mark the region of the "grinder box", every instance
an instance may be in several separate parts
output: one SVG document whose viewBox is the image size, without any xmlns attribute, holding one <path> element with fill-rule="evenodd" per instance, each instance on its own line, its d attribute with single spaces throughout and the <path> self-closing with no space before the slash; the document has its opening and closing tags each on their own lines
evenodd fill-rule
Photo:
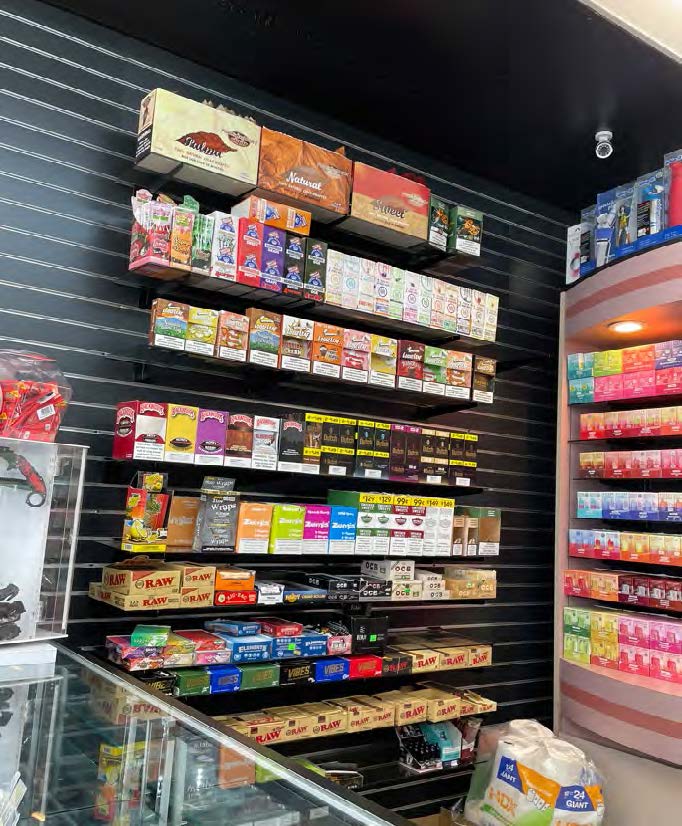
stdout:
<svg viewBox="0 0 682 826">
<path fill-rule="evenodd" d="M 263 127 L 258 175 L 258 188 L 276 193 L 279 199 L 286 201 L 305 202 L 316 220 L 328 222 L 348 213 L 352 173 L 352 162 L 340 151 L 331 151 L 316 145 Z"/>
<path fill-rule="evenodd" d="M 343 221 L 343 225 L 350 230 L 404 247 L 409 247 L 421 244 L 427 237 L 429 202 L 429 189 L 424 185 L 398 175 L 356 162 L 354 168 L 350 217 Z"/>
<path fill-rule="evenodd" d="M 171 173 L 176 179 L 234 195 L 241 194 L 256 186 L 258 171 L 261 128 L 251 120 L 237 115 L 222 108 L 217 108 L 182 97 L 163 89 L 155 89 L 142 100 L 138 125 L 136 164 L 138 168 L 162 174 Z"/>
<path fill-rule="evenodd" d="M 158 461 L 163 460 L 164 456 L 167 422 L 167 405 L 163 403 L 137 401 L 119 402 L 116 412 L 114 430 L 113 459 L 134 459 Z"/>
</svg>

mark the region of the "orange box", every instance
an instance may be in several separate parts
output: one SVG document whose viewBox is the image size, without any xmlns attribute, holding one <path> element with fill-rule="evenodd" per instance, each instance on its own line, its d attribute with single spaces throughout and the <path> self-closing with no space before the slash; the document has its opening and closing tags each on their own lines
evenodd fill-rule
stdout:
<svg viewBox="0 0 682 826">
<path fill-rule="evenodd" d="M 635 346 L 622 349 L 622 373 L 637 372 L 647 370 L 654 370 L 656 365 L 655 352 L 655 347 L 652 343 L 647 345 Z"/>
<path fill-rule="evenodd" d="M 194 532 L 200 501 L 199 497 L 178 496 L 174 494 L 171 500 L 169 511 L 166 542 L 167 546 L 191 548 L 193 543 Z"/>
<path fill-rule="evenodd" d="M 219 752 L 218 767 L 218 786 L 222 789 L 236 788 L 247 785 L 252 785 L 255 781 L 255 760 L 244 756 L 230 748 L 221 745 Z"/>
<path fill-rule="evenodd" d="M 312 373 L 338 379 L 340 374 L 343 350 L 344 328 L 323 322 L 315 322 L 313 334 L 313 339 L 311 353 Z"/>
<path fill-rule="evenodd" d="M 254 590 L 255 576 L 254 571 L 233 567 L 220 568 L 216 571 L 215 586 L 215 591 L 231 591 Z"/>
<path fill-rule="evenodd" d="M 273 508 L 272 504 L 257 502 L 241 502 L 239 510 L 236 540 L 236 553 L 267 554 L 268 550 L 269 539 Z"/>
<path fill-rule="evenodd" d="M 308 211 L 302 210 L 295 207 L 274 202 L 262 197 L 250 195 L 231 209 L 231 214 L 236 217 L 254 218 L 263 224 L 304 235 L 309 235 L 311 226 L 312 214 Z"/>
</svg>

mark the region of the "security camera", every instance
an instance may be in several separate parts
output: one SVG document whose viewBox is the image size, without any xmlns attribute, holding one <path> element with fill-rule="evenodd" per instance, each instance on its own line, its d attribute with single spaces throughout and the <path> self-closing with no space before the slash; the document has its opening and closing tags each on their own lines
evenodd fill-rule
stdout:
<svg viewBox="0 0 682 826">
<path fill-rule="evenodd" d="M 611 156 L 613 152 L 612 138 L 613 136 L 611 131 L 605 130 L 597 131 L 595 135 L 596 147 L 595 149 L 596 155 L 599 159 L 605 159 Z"/>
</svg>

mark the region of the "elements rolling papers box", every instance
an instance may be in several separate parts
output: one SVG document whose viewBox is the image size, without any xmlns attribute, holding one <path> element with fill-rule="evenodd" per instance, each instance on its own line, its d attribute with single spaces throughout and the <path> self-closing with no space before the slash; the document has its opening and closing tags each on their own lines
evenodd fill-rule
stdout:
<svg viewBox="0 0 682 826">
<path fill-rule="evenodd" d="M 249 341 L 249 317 L 223 310 L 220 314 L 218 324 L 215 354 L 218 358 L 246 363 Z"/>
<path fill-rule="evenodd" d="M 219 311 L 190 306 L 189 310 L 185 344 L 185 351 L 207 356 L 213 356 L 215 347 L 219 317 Z"/>
<path fill-rule="evenodd" d="M 260 623 L 255 621 L 245 621 L 234 619 L 220 619 L 218 620 L 210 620 L 205 623 L 206 628 L 210 631 L 220 631 L 233 636 L 248 636 L 260 633 Z"/>
<path fill-rule="evenodd" d="M 297 372 L 309 373 L 311 369 L 311 356 L 314 327 L 314 322 L 285 315 L 282 318 L 282 336 L 279 361 L 280 368 Z"/>
<path fill-rule="evenodd" d="M 304 269 L 303 297 L 309 300 L 324 302 L 325 295 L 327 262 L 328 245 L 324 242 L 313 239 L 308 239 L 306 245 L 306 253 Z"/>
<path fill-rule="evenodd" d="M 164 461 L 193 464 L 194 460 L 199 408 L 175 404 L 169 404 L 167 410 L 167 422 Z"/>
<path fill-rule="evenodd" d="M 259 689 L 271 687 L 279 685 L 279 676 L 280 668 L 279 664 L 257 664 L 240 666 L 240 670 L 242 675 L 241 690 Z"/>
<path fill-rule="evenodd" d="M 225 649 L 231 654 L 231 662 L 235 663 L 248 662 L 264 661 L 272 659 L 272 650 L 273 640 L 268 636 L 263 635 L 243 636 L 237 636 L 233 637 L 222 632 L 216 632 L 216 635 L 220 637 L 225 643 Z"/>
<path fill-rule="evenodd" d="M 231 211 L 234 216 L 253 218 L 267 226 L 299 233 L 303 235 L 309 234 L 311 222 L 311 216 L 310 212 L 255 196 L 251 195 L 233 207 Z"/>
<path fill-rule="evenodd" d="M 315 322 L 314 327 L 311 357 L 313 374 L 336 378 L 340 378 L 343 350 L 344 332 L 343 328 L 328 324 L 324 322 Z"/>
<path fill-rule="evenodd" d="M 131 401 L 120 403 L 117 408 L 115 420 L 113 452 L 113 459 L 134 459 L 159 461 L 164 459 L 167 423 L 167 405 L 163 403 Z"/>
<path fill-rule="evenodd" d="M 258 187 L 275 193 L 284 200 L 292 199 L 307 203 L 314 218 L 321 221 L 328 222 L 348 213 L 352 173 L 352 162 L 341 152 L 328 150 L 314 144 L 263 127 L 258 177 Z"/>
<path fill-rule="evenodd" d="M 305 506 L 289 504 L 274 504 L 268 550 L 272 554 L 302 554 L 302 543 L 305 515 Z"/>
<path fill-rule="evenodd" d="M 268 548 L 273 507 L 270 503 L 248 502 L 241 502 L 238 517 L 237 526 L 236 549 L 237 553 L 268 554 Z"/>
<path fill-rule="evenodd" d="M 399 246 L 410 247 L 427 240 L 429 192 L 427 187 L 409 179 L 356 162 L 353 171 L 353 187 L 351 203 L 351 217 L 342 222 L 347 229 L 387 241 Z"/>
<path fill-rule="evenodd" d="M 251 462 L 251 468 L 276 471 L 279 451 L 280 420 L 272 417 L 255 415 L 254 419 L 253 440 L 253 446 Z"/>
<path fill-rule="evenodd" d="M 199 465 L 223 465 L 227 424 L 229 416 L 227 412 L 211 410 L 199 409 L 198 418 L 194 464 Z"/>
<path fill-rule="evenodd" d="M 316 683 L 323 682 L 340 681 L 349 678 L 350 672 L 350 665 L 347 659 L 333 657 L 314 662 L 314 680 Z"/>
<path fill-rule="evenodd" d="M 150 320 L 149 343 L 153 346 L 177 350 L 185 350 L 190 307 L 184 304 L 157 298 L 152 303 Z"/>
<path fill-rule="evenodd" d="M 246 312 L 249 322 L 249 346 L 248 359 L 249 363 L 257 364 L 274 368 L 278 366 L 281 338 L 282 318 L 279 314 L 255 308 L 249 308 Z"/>
<path fill-rule="evenodd" d="M 260 146 L 260 127 L 250 120 L 220 109 L 179 96 L 163 89 L 155 89 L 143 99 L 140 111 L 136 155 L 136 167 L 158 173 L 172 173 L 177 179 L 235 195 L 247 191 L 256 185 Z"/>
</svg>

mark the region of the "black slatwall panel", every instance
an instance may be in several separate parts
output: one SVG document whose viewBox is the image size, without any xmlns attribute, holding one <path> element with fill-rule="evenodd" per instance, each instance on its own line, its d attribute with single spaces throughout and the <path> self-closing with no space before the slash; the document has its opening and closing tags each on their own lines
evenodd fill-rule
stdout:
<svg viewBox="0 0 682 826">
<path fill-rule="evenodd" d="M 505 358 L 513 359 L 521 348 L 549 356 L 544 363 L 507 370 L 497 381 L 495 404 L 441 417 L 441 423 L 469 428 L 480 435 L 480 483 L 487 491 L 461 501 L 504 508 L 501 557 L 497 561 L 500 594 L 496 602 L 439 606 L 390 605 L 391 626 L 403 628 L 442 624 L 495 644 L 496 667 L 486 672 L 448 675 L 453 683 L 485 686 L 485 692 L 502 703 L 499 717 L 528 713 L 547 720 L 551 712 L 551 675 L 555 382 L 558 301 L 563 272 L 565 223 L 561 214 L 380 141 L 256 91 L 179 58 L 32 0 L 0 0 L 0 346 L 32 348 L 56 358 L 73 386 L 74 394 L 59 439 L 90 445 L 70 626 L 71 638 L 93 646 L 107 633 L 122 631 L 131 621 L 87 597 L 87 585 L 116 554 L 112 542 L 120 535 L 125 489 L 135 466 L 110 461 L 113 413 L 117 401 L 133 398 L 183 401 L 226 409 L 246 395 L 281 404 L 302 399 L 295 386 L 246 386 L 216 365 L 185 361 L 147 347 L 149 288 L 153 283 L 126 271 L 133 186 L 150 180 L 132 169 L 138 104 L 149 89 L 162 86 L 197 99 L 208 97 L 255 116 L 260 123 L 334 147 L 343 142 L 354 159 L 420 173 L 437 194 L 484 210 L 486 255 L 478 267 L 450 276 L 459 284 L 477 287 L 500 295 L 499 339 Z M 324 480 L 278 478 L 246 473 L 237 480 L 246 495 L 323 500 L 327 484 Z M 186 492 L 198 490 L 202 469 L 171 469 L 171 485 Z M 342 398 L 346 411 L 380 412 L 381 407 L 359 398 Z M 307 404 L 330 408 L 329 396 L 306 395 Z M 390 412 L 396 418 L 410 418 L 408 409 L 397 404 Z M 195 304 L 213 303 L 197 292 Z"/>
</svg>

